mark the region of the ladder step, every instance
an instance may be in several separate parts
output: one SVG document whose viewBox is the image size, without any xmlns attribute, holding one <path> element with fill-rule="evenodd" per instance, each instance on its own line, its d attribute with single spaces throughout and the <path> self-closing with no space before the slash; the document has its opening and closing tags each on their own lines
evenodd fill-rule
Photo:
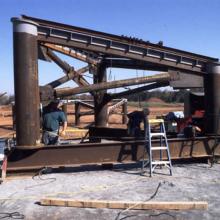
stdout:
<svg viewBox="0 0 220 220">
<path fill-rule="evenodd" d="M 152 165 L 157 165 L 170 164 L 170 161 L 152 161 Z"/>
<path fill-rule="evenodd" d="M 149 159 L 147 163 L 144 161 L 144 154 L 143 156 L 142 169 L 143 169 L 148 165 L 150 165 L 150 176 L 152 176 L 152 174 L 157 166 L 158 165 L 163 165 L 170 170 L 170 175 L 172 175 L 172 164 L 170 159 L 170 155 L 168 141 L 167 142 L 166 132 L 164 124 L 164 121 L 160 119 L 152 119 L 154 120 L 149 120 L 147 131 L 146 140 L 146 151 L 143 152 L 148 154 L 148 159 Z M 154 155 L 153 153 L 152 155 L 152 151 L 157 151 L 155 150 L 160 150 L 160 159 L 155 160 L 153 159 Z M 151 132 L 151 124 L 154 124 L 159 123 L 160 129 L 161 130 L 154 130 L 154 132 Z M 152 146 L 152 137 L 158 137 L 158 138 L 160 141 L 160 143 L 155 146 Z M 162 150 L 167 152 L 167 158 L 163 160 L 162 157 Z"/>
<path fill-rule="evenodd" d="M 167 150 L 167 147 L 165 146 L 161 146 L 157 147 L 151 147 L 152 150 Z"/>
<path fill-rule="evenodd" d="M 164 120 L 162 119 L 150 119 L 147 121 L 151 124 L 156 123 L 164 123 Z"/>
<path fill-rule="evenodd" d="M 150 135 L 151 137 L 156 136 L 161 136 L 165 137 L 165 133 L 151 133 Z"/>
</svg>

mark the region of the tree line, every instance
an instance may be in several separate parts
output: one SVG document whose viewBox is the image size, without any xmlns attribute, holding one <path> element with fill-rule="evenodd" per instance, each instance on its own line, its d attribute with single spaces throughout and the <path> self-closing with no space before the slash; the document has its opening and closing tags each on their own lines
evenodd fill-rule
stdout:
<svg viewBox="0 0 220 220">
<path fill-rule="evenodd" d="M 128 101 L 138 102 L 139 101 L 146 101 L 151 98 L 158 98 L 168 103 L 182 103 L 184 102 L 184 98 L 185 96 L 189 91 L 182 89 L 183 90 L 174 91 L 170 91 L 166 90 L 162 91 L 163 90 L 145 91 L 143 92 L 138 94 L 134 94 L 127 97 Z M 0 97 L 0 105 L 6 105 L 11 104 L 14 100 L 14 95 L 5 95 Z M 68 98 L 70 99 L 74 99 L 91 100 L 92 98 L 92 96 L 88 94 L 84 94 L 76 96 L 70 97 Z"/>
<path fill-rule="evenodd" d="M 163 91 L 161 90 L 147 91 L 137 94 L 131 95 L 128 97 L 127 97 L 129 101 L 146 101 L 151 98 L 158 98 L 164 101 L 164 102 L 171 103 L 183 103 L 185 95 L 189 93 L 190 92 L 184 89 L 180 89 L 182 90 L 174 91 L 169 91 L 167 90 Z"/>
<path fill-rule="evenodd" d="M 165 91 L 159 90 L 150 91 L 146 91 L 136 94 L 130 95 L 126 97 L 124 97 L 128 99 L 128 101 L 137 102 L 142 101 L 146 101 L 151 98 L 158 98 L 168 103 L 183 103 L 185 95 L 189 93 L 190 92 L 185 89 L 183 89 L 176 91 L 163 90 Z M 81 94 L 83 95 L 78 95 L 70 98 L 74 99 L 91 100 L 92 100 L 92 96 L 88 94 Z"/>
</svg>

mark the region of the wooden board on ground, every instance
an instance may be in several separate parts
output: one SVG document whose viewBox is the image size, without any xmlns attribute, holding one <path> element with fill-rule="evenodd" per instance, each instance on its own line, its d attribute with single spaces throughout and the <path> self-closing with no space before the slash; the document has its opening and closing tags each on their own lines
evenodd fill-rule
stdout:
<svg viewBox="0 0 220 220">
<path fill-rule="evenodd" d="M 129 208 L 130 209 L 147 210 L 151 209 L 152 210 L 183 210 L 200 209 L 207 210 L 209 204 L 205 201 L 156 201 L 140 202 L 123 201 L 119 201 L 97 200 L 76 200 L 72 199 L 54 198 L 45 198 L 40 201 L 40 205 L 55 206 L 75 207 L 82 208 L 99 208 L 120 209 L 125 209 Z"/>
</svg>

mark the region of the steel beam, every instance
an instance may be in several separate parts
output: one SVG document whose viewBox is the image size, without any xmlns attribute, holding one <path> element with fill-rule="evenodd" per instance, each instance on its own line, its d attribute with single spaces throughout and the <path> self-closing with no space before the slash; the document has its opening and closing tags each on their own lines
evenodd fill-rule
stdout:
<svg viewBox="0 0 220 220">
<path fill-rule="evenodd" d="M 67 63 L 59 58 L 51 49 L 47 49 L 46 54 L 47 52 L 48 57 L 52 60 L 62 69 L 63 69 L 63 71 L 67 73 L 75 69 L 72 67 Z"/>
<path fill-rule="evenodd" d="M 186 70 L 194 72 L 201 72 L 205 71 L 207 61 L 210 62 L 217 61 L 217 59 L 212 58 L 204 56 L 159 45 L 144 41 L 105 33 L 58 23 L 44 20 L 40 19 L 23 16 L 27 19 L 32 20 L 39 23 L 38 33 L 38 37 L 39 41 L 46 43 L 51 43 L 70 47 L 75 48 L 82 50 L 91 51 L 97 53 L 103 53 L 106 55 L 115 56 L 119 56 L 133 59 L 138 60 L 142 60 L 151 63 L 158 64 L 162 66 L 173 67 L 179 69 Z"/>
<path fill-rule="evenodd" d="M 14 149 L 8 157 L 8 171 L 30 170 L 44 167 L 77 166 L 87 164 L 113 163 L 124 162 L 135 162 L 143 160 L 143 152 L 145 141 L 143 140 L 132 140 L 130 141 L 112 141 L 105 143 L 90 143 L 69 145 L 57 146 L 46 146 L 41 148 L 28 150 Z M 215 141 L 215 137 L 199 137 L 201 138 L 189 139 L 184 138 L 180 139 L 176 138 L 168 139 L 172 159 L 191 159 L 200 157 L 210 157 L 212 154 L 213 145 Z M 159 145 L 159 140 L 153 140 L 153 146 Z M 154 154 L 155 158 L 159 158 L 159 152 Z M 215 151 L 217 155 L 220 151 L 220 148 Z"/>
<path fill-rule="evenodd" d="M 178 89 L 197 88 L 203 88 L 204 86 L 204 75 L 199 75 L 191 74 L 180 72 L 177 74 L 179 75 L 179 79 L 174 81 L 170 82 L 170 86 L 174 88 L 174 89 Z"/>
<path fill-rule="evenodd" d="M 74 48 L 85 51 L 91 51 L 95 53 L 103 54 L 109 56 L 114 56 L 127 58 L 137 60 L 144 61 L 148 63 L 155 64 L 161 66 L 167 67 L 174 68 L 178 70 L 184 70 L 189 72 L 193 72 L 206 73 L 206 64 L 210 62 L 217 62 L 218 59 L 197 54 L 163 46 L 164 45 L 150 43 L 149 41 L 145 41 L 137 39 L 130 37 L 119 36 L 87 29 L 68 25 L 36 18 L 31 17 L 23 15 L 22 17 L 29 20 L 37 22 L 39 24 L 38 31 L 38 40 L 43 43 L 50 43 L 69 47 Z"/>
<path fill-rule="evenodd" d="M 166 52 L 153 50 L 153 51 L 149 48 L 144 49 L 137 47 L 132 50 L 129 49 L 129 45 L 125 45 L 123 44 L 116 47 L 118 44 L 118 42 L 115 43 L 116 46 L 109 47 L 109 44 L 112 44 L 111 41 L 107 41 L 105 44 L 96 46 L 99 44 L 95 42 L 89 43 L 91 39 L 86 40 L 85 42 L 81 42 L 81 40 L 73 40 L 69 41 L 69 36 L 63 37 L 58 36 L 58 37 L 51 35 L 51 36 L 47 34 L 50 33 L 50 29 L 47 32 L 38 34 L 38 39 L 40 42 L 47 43 L 59 44 L 60 45 L 82 50 L 89 51 L 96 53 L 103 54 L 107 56 L 117 56 L 130 59 L 142 61 L 160 66 L 166 68 L 166 67 L 175 69 L 176 70 L 182 71 L 190 73 L 198 73 L 205 74 L 206 70 L 206 61 L 200 61 L 196 59 L 192 58 L 183 58 L 179 55 L 174 55 L 174 59 L 171 54 L 167 54 Z M 166 57 L 165 59 L 162 57 Z M 150 55 L 149 53 L 150 50 Z"/>
<path fill-rule="evenodd" d="M 100 60 L 92 57 L 90 55 L 81 53 L 82 52 L 77 51 L 67 47 L 59 46 L 61 45 L 56 45 L 48 43 L 44 43 L 46 44 L 42 44 L 48 48 L 63 54 L 74 58 L 90 64 L 95 65 L 100 62 Z"/>
<path fill-rule="evenodd" d="M 82 74 L 88 71 L 89 71 L 90 66 L 85 66 L 87 67 L 84 67 L 76 71 L 72 70 L 69 72 L 64 76 L 45 85 L 45 86 L 49 86 L 53 88 L 55 88 L 71 80 L 77 81 L 76 80 L 75 78 L 80 78 Z"/>
<path fill-rule="evenodd" d="M 128 102 L 127 101 L 123 103 L 122 108 L 122 124 L 125 124 L 126 125 L 128 121 L 127 114 L 128 107 L 126 106 L 128 106 Z"/>
<path fill-rule="evenodd" d="M 110 100 L 118 98 L 125 97 L 136 94 L 146 91 L 162 87 L 169 86 L 169 82 L 155 82 L 157 83 L 152 83 L 145 86 L 140 87 L 126 91 L 118 93 L 108 94 L 108 99 Z"/>
<path fill-rule="evenodd" d="M 205 76 L 204 81 L 205 101 L 205 132 L 208 134 L 220 134 L 220 63 L 210 63 L 208 66 L 208 74 Z"/>
<path fill-rule="evenodd" d="M 38 79 L 38 65 L 37 58 L 38 60 L 37 47 L 37 24 L 33 22 L 24 20 L 25 19 L 12 18 L 13 25 L 14 53 L 14 76 L 15 96 L 16 118 L 16 134 L 17 146 L 21 145 L 30 146 L 36 145 L 40 143 L 40 111 Z"/>
<path fill-rule="evenodd" d="M 131 69 L 148 70 L 164 72 L 168 72 L 168 67 L 161 67 L 160 65 L 152 64 L 145 62 L 137 60 L 127 59 L 120 58 L 108 57 L 110 58 L 106 58 L 103 60 L 108 68 L 122 68 Z"/>
<path fill-rule="evenodd" d="M 107 88 L 103 88 L 102 90 L 96 90 L 96 92 L 94 95 L 94 116 L 95 126 L 98 127 L 106 127 L 107 125 L 108 114 L 107 113 L 107 104 L 106 100 Z M 106 76 L 106 66 L 102 63 L 101 63 L 97 65 L 97 69 L 95 74 L 94 77 L 94 85 L 91 85 L 96 87 L 99 86 L 101 84 L 106 84 L 107 77 Z M 90 91 L 94 91 L 93 89 Z"/>
<path fill-rule="evenodd" d="M 75 102 L 75 126 L 79 126 L 80 124 L 80 111 L 81 107 L 80 102 Z"/>
<path fill-rule="evenodd" d="M 160 82 L 166 82 L 173 79 L 172 78 L 169 73 L 163 73 L 161 74 L 157 74 L 155 75 L 142 77 L 129 79 L 123 80 L 114 81 L 110 82 L 105 82 L 107 83 L 102 82 L 88 86 L 73 88 L 69 89 L 63 88 L 65 89 L 57 89 L 56 92 L 56 96 L 59 97 L 67 96 L 71 95 L 84 93 L 92 91 L 98 91 L 108 89 L 123 87 L 134 85 L 145 84 L 143 83 Z"/>
<path fill-rule="evenodd" d="M 59 66 L 63 69 L 66 74 L 71 73 L 75 73 L 75 77 L 72 78 L 73 81 L 77 83 L 77 84 L 81 86 L 90 85 L 83 77 L 84 76 L 78 75 L 77 76 L 77 72 L 75 72 L 74 68 L 70 66 L 70 65 L 59 58 L 53 51 L 49 49 L 47 52 L 47 55 Z"/>
</svg>

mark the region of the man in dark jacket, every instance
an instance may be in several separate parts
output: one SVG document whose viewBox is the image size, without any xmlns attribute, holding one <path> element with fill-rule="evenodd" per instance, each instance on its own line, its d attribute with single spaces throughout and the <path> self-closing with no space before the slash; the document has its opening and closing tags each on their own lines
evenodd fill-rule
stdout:
<svg viewBox="0 0 220 220">
<path fill-rule="evenodd" d="M 43 135 L 42 140 L 44 144 L 48 145 L 52 145 L 59 144 L 59 135 L 64 136 L 65 136 L 65 134 L 67 126 L 67 122 L 66 117 L 63 111 L 62 111 L 58 108 L 59 102 L 58 100 L 54 100 L 56 101 L 51 101 L 43 110 Z M 62 129 L 60 132 L 59 130 L 61 124 L 62 125 Z"/>
<path fill-rule="evenodd" d="M 129 121 L 128 124 L 128 134 L 132 136 L 137 138 L 141 136 L 141 126 L 140 126 L 143 121 L 144 127 L 144 133 L 146 133 L 148 124 L 148 116 L 150 113 L 149 109 L 147 108 L 146 108 L 142 110 L 144 111 L 135 111 L 128 114 Z"/>
</svg>

